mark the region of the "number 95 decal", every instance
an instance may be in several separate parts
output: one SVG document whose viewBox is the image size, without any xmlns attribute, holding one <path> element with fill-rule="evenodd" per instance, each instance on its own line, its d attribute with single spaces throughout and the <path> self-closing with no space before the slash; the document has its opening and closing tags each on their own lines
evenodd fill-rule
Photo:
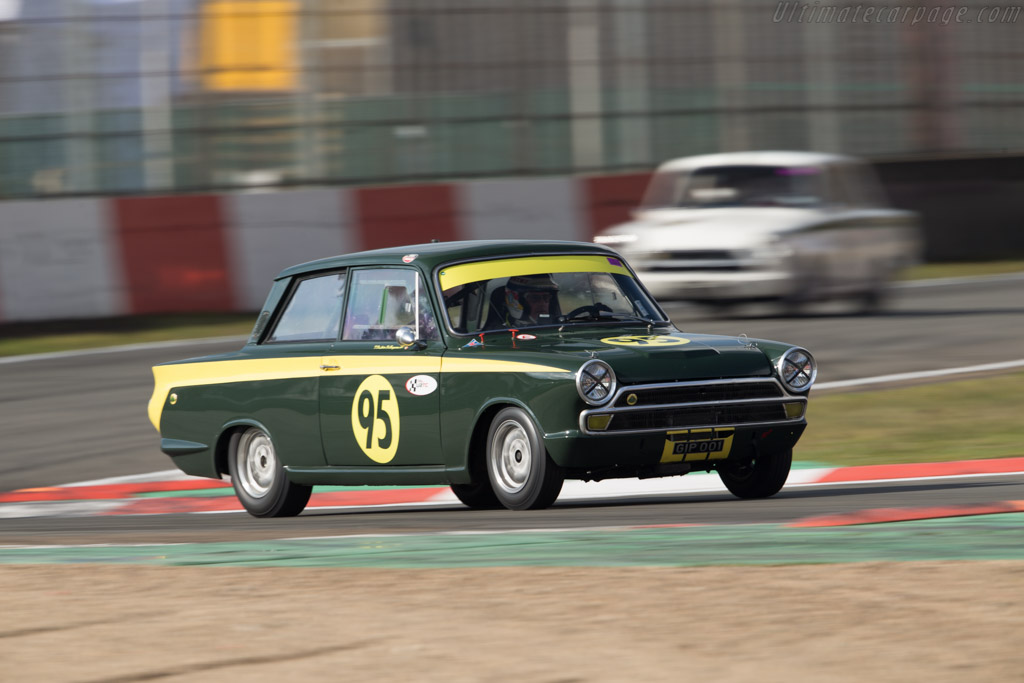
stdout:
<svg viewBox="0 0 1024 683">
<path fill-rule="evenodd" d="M 400 417 L 397 397 L 390 383 L 382 375 L 371 375 L 362 381 L 355 393 L 351 415 L 353 431 L 358 445 L 369 458 L 378 463 L 389 463 L 396 454 L 400 433 Z"/>
</svg>

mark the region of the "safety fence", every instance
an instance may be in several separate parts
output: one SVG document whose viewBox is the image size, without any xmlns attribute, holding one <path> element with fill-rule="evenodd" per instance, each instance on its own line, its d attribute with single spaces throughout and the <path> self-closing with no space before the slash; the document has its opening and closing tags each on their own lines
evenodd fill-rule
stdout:
<svg viewBox="0 0 1024 683">
<path fill-rule="evenodd" d="M 498 179 L 455 183 L 386 186 L 351 189 L 321 188 L 267 192 L 0 201 L 0 322 L 103 317 L 167 312 L 254 311 L 260 308 L 274 278 L 285 266 L 358 250 L 442 240 L 507 238 L 589 240 L 597 230 L 626 219 L 639 198 L 648 174 L 586 177 Z"/>
<path fill-rule="evenodd" d="M 0 198 L 225 190 L 237 188 L 321 184 L 355 185 L 498 176 L 558 175 L 647 169 L 666 158 L 720 150 L 782 148 L 845 152 L 875 158 L 932 154 L 1020 151 L 1024 146 L 1024 63 L 1019 6 L 994 6 L 983 0 L 948 7 L 929 0 L 906 5 L 758 0 L 116 0 L 5 0 L 0 3 Z"/>
</svg>

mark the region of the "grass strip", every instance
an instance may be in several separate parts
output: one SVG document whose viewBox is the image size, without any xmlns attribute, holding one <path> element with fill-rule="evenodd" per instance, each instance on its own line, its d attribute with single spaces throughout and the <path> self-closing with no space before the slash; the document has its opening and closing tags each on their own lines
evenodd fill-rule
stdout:
<svg viewBox="0 0 1024 683">
<path fill-rule="evenodd" d="M 898 279 L 903 280 L 918 280 L 938 278 L 971 277 L 1007 274 L 1011 273 L 1024 272 L 1024 260 L 1006 260 L 1004 261 L 953 263 L 930 263 L 918 265 L 908 269 L 901 274 Z"/>
<path fill-rule="evenodd" d="M 1024 423 L 1020 416 L 1020 406 L 1024 404 L 1024 371 L 1011 374 L 841 394 L 812 395 L 807 414 L 808 426 L 793 454 L 799 459 L 846 466 L 962 460 L 1024 456 Z"/>
<path fill-rule="evenodd" d="M 107 319 L 8 324 L 0 328 L 0 357 L 88 349 L 151 342 L 237 336 L 242 340 L 251 333 L 256 316 L 250 313 L 238 314 L 219 314 L 157 315 Z"/>
</svg>

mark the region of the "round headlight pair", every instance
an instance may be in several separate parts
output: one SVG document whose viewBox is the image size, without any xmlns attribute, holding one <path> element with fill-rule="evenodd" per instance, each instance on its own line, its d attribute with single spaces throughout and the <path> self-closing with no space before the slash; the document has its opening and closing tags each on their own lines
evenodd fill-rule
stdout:
<svg viewBox="0 0 1024 683">
<path fill-rule="evenodd" d="M 576 375 L 576 384 L 579 395 L 587 403 L 591 405 L 601 405 L 611 400 L 616 388 L 616 378 L 614 372 L 609 364 L 601 360 L 593 359 L 583 364 Z"/>
<path fill-rule="evenodd" d="M 780 378 L 789 390 L 800 392 L 807 391 L 815 381 L 817 372 L 817 367 L 812 355 L 804 348 L 792 348 L 785 352 L 777 361 L 777 367 Z"/>
</svg>

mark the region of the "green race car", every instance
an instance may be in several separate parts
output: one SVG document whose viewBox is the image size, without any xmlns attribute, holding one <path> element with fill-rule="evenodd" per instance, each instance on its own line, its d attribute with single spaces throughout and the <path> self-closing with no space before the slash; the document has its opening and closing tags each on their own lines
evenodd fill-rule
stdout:
<svg viewBox="0 0 1024 683">
<path fill-rule="evenodd" d="M 241 505 L 254 516 L 288 516 L 302 512 L 314 485 L 449 485 L 462 503 L 474 508 L 534 509 L 552 505 L 566 478 L 656 477 L 715 470 L 732 493 L 744 499 L 777 494 L 789 476 L 793 447 L 804 430 L 807 399 L 817 368 L 808 350 L 779 342 L 685 333 L 676 329 L 621 256 L 605 246 L 571 242 L 479 241 L 426 244 L 338 256 L 288 268 L 277 276 L 247 344 L 239 351 L 157 365 L 148 416 L 161 435 L 161 448 L 185 474 L 218 478 L 229 473 Z"/>
</svg>

